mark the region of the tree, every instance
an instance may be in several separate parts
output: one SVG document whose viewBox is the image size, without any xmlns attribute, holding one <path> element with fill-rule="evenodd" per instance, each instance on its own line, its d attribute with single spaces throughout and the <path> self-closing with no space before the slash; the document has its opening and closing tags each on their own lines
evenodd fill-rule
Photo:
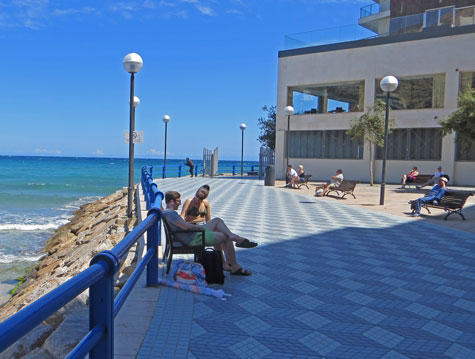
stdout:
<svg viewBox="0 0 475 359">
<path fill-rule="evenodd" d="M 475 89 L 467 89 L 460 95 L 458 100 L 459 108 L 446 119 L 441 121 L 443 135 L 451 134 L 454 130 L 457 134 L 457 142 L 461 145 L 463 149 L 469 149 L 475 142 Z"/>
<path fill-rule="evenodd" d="M 258 120 L 258 126 L 260 130 L 260 133 L 258 137 L 258 141 L 263 145 L 275 150 L 276 132 L 276 106 L 263 106 L 262 110 L 267 112 L 267 118 L 261 117 Z"/>
<path fill-rule="evenodd" d="M 360 117 L 351 121 L 350 128 L 347 132 L 352 138 L 369 142 L 370 148 L 369 159 L 370 181 L 370 185 L 372 186 L 374 182 L 373 167 L 373 145 L 383 146 L 384 142 L 385 112 L 386 105 L 382 100 L 377 100 L 373 106 L 369 106 L 364 114 Z M 391 119 L 389 123 L 389 128 L 393 125 L 393 121 Z"/>
</svg>

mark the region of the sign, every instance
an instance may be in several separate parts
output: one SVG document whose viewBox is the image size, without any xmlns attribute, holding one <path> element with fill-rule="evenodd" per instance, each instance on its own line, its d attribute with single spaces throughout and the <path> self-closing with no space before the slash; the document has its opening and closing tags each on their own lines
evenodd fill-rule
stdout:
<svg viewBox="0 0 475 359">
<path fill-rule="evenodd" d="M 143 131 L 134 131 L 133 134 L 133 143 L 135 144 L 139 143 L 142 144 L 143 142 Z M 129 143 L 129 131 L 124 131 L 124 143 L 127 144 Z"/>
</svg>

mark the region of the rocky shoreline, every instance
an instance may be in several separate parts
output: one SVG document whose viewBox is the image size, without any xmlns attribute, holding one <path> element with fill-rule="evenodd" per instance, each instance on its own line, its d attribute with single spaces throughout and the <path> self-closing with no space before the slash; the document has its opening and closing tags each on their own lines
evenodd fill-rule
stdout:
<svg viewBox="0 0 475 359">
<path fill-rule="evenodd" d="M 137 224 L 137 217 L 127 218 L 126 214 L 127 200 L 127 192 L 121 190 L 99 200 L 83 205 L 75 212 L 69 222 L 57 229 L 53 236 L 45 242 L 44 256 L 39 262 L 25 277 L 25 281 L 8 301 L 0 306 L 0 322 L 9 317 L 87 268 L 91 259 L 101 251 L 111 249 L 131 231 Z M 7 358 L 43 359 L 60 358 L 68 354 L 71 350 L 88 331 L 88 290 L 80 295 L 59 311 L 51 316 L 27 335 L 0 354 L 0 359 Z M 116 279 L 115 289 L 117 293 L 125 282 L 128 276 L 133 270 L 137 257 L 133 248 L 123 263 Z"/>
</svg>

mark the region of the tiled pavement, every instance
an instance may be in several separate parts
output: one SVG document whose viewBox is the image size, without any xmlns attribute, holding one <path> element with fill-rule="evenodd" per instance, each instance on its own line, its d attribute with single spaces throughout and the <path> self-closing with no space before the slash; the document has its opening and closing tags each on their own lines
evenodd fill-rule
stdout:
<svg viewBox="0 0 475 359">
<path fill-rule="evenodd" d="M 234 178 L 183 178 L 158 181 L 161 191 L 174 190 L 181 192 L 183 199 L 190 197 L 202 183 L 211 185 L 210 199 L 212 217 L 219 216 L 236 232 L 261 243 L 256 249 L 238 249 L 238 258 L 241 264 L 255 273 L 249 277 L 227 277 L 224 286 L 218 286 L 233 295 L 226 301 L 165 287 L 161 288 L 158 302 L 148 333 L 137 358 L 365 358 L 401 359 L 406 358 L 475 358 L 475 236 L 435 225 L 312 198 L 264 186 L 262 181 Z"/>
</svg>

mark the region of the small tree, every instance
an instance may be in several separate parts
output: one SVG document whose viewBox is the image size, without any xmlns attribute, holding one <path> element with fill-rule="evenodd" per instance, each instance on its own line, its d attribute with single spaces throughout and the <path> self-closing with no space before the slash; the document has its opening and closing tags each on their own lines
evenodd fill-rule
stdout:
<svg viewBox="0 0 475 359">
<path fill-rule="evenodd" d="M 275 150 L 276 132 L 276 106 L 263 106 L 262 110 L 267 112 L 267 118 L 261 117 L 258 120 L 258 124 L 260 131 L 260 133 L 258 137 L 258 141 L 263 145 Z"/>
<path fill-rule="evenodd" d="M 376 145 L 380 147 L 384 144 L 385 110 L 386 104 L 382 101 L 377 99 L 373 106 L 368 106 L 367 111 L 362 116 L 351 121 L 350 128 L 347 132 L 352 138 L 369 142 L 370 147 L 369 160 L 370 184 L 372 187 L 374 182 L 373 167 L 373 145 Z M 389 123 L 389 129 L 393 124 L 392 119 Z"/>
<path fill-rule="evenodd" d="M 457 135 L 457 140 L 464 150 L 471 147 L 471 145 L 475 143 L 475 89 L 468 89 L 460 95 L 458 100 L 459 108 L 446 119 L 441 121 L 443 135 L 446 135 L 456 131 Z"/>
</svg>

